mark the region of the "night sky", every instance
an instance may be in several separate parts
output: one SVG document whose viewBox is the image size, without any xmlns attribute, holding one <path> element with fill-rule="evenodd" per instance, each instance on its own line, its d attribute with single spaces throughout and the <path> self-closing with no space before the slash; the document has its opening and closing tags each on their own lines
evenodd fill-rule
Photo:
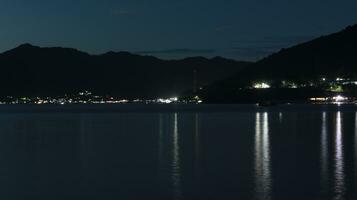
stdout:
<svg viewBox="0 0 357 200">
<path fill-rule="evenodd" d="M 177 58 L 200 55 L 209 57 L 216 55 L 245 60 L 255 60 L 279 49 L 323 35 L 338 31 L 349 25 L 357 23 L 357 0 L 351 0 L 0 0 L 0 21 L 1 27 L 0 36 L 1 40 L 0 47 L 1 52 L 12 48 L 23 43 L 30 43 L 41 46 L 60 46 L 76 48 L 94 54 L 102 53 L 110 50 L 119 51 L 128 51 L 145 54 L 149 54 L 164 58 Z"/>
</svg>

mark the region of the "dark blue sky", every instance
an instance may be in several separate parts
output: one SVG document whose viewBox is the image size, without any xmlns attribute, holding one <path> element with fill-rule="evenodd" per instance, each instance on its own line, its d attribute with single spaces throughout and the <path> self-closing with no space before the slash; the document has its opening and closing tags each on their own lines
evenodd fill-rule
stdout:
<svg viewBox="0 0 357 200">
<path fill-rule="evenodd" d="M 72 47 L 95 54 L 102 53 L 110 50 L 119 51 L 129 51 L 155 55 L 166 58 L 175 58 L 198 55 L 209 56 L 219 55 L 237 59 L 253 60 L 268 54 L 273 51 L 322 35 L 338 31 L 346 26 L 357 23 L 357 0 L 351 0 L 0 0 L 0 39 L 0 51 L 8 50 L 22 43 L 30 43 L 41 46 L 59 46 Z"/>
</svg>

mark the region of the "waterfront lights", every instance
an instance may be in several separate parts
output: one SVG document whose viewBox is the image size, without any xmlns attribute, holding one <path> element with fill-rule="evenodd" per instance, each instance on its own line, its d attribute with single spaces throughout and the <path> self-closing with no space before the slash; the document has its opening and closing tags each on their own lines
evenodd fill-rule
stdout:
<svg viewBox="0 0 357 200">
<path fill-rule="evenodd" d="M 340 95 L 336 95 L 338 96 L 334 96 L 333 99 L 335 102 L 341 102 L 347 100 L 348 100 L 348 98 Z"/>
<path fill-rule="evenodd" d="M 310 101 L 317 102 L 322 102 L 337 103 L 341 103 L 346 102 L 350 99 L 349 98 L 341 95 L 336 95 L 338 96 L 326 97 L 315 97 L 309 98 Z"/>
<path fill-rule="evenodd" d="M 169 99 L 169 100 L 173 102 L 177 102 L 178 101 L 178 97 L 173 97 Z"/>
<path fill-rule="evenodd" d="M 159 103 L 168 104 L 176 102 L 178 102 L 179 98 L 178 100 L 178 97 L 174 97 L 167 99 L 163 99 L 161 98 L 157 99 L 158 104 Z"/>
<path fill-rule="evenodd" d="M 309 101 L 326 101 L 329 99 L 326 97 L 314 97 L 309 99 L 311 100 Z"/>
<path fill-rule="evenodd" d="M 258 82 L 260 83 L 255 83 L 253 86 L 253 88 L 258 89 L 267 89 L 271 87 L 268 83 L 264 82 Z"/>
</svg>

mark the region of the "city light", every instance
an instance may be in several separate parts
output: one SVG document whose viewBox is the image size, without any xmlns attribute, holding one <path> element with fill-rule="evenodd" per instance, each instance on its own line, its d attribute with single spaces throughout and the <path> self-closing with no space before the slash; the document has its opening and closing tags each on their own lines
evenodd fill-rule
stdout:
<svg viewBox="0 0 357 200">
<path fill-rule="evenodd" d="M 309 101 L 326 101 L 329 99 L 325 97 L 314 97 L 309 99 L 311 100 Z"/>
<path fill-rule="evenodd" d="M 178 97 L 173 97 L 171 98 L 165 99 L 161 98 L 157 99 L 157 103 L 169 104 L 172 103 L 178 102 Z"/>
<path fill-rule="evenodd" d="M 123 98 L 118 98 L 106 95 L 102 96 L 98 95 L 93 95 L 93 93 L 88 91 L 81 92 L 74 94 L 52 97 L 43 97 L 39 96 L 35 97 L 21 97 L 17 98 L 17 97 L 8 96 L 0 100 L 0 104 L 34 104 L 38 105 L 53 104 L 59 105 L 76 104 L 126 104 L 130 103 L 151 104 L 160 104 L 183 103 L 197 103 L 199 100 L 191 101 L 180 100 L 180 98 L 176 96 L 169 98 L 147 99 L 137 99 L 131 100 Z"/>
<path fill-rule="evenodd" d="M 346 97 L 344 97 L 340 95 L 333 97 L 333 100 L 336 102 L 340 102 L 348 100 L 348 98 Z"/>
<path fill-rule="evenodd" d="M 338 96 L 326 97 L 315 97 L 309 98 L 310 101 L 314 102 L 318 102 L 335 103 L 344 103 L 349 101 L 351 100 L 347 97 L 340 95 L 336 95 Z"/>
<path fill-rule="evenodd" d="M 260 83 L 256 83 L 252 86 L 256 89 L 269 89 L 271 87 L 268 83 L 262 82 Z"/>
</svg>

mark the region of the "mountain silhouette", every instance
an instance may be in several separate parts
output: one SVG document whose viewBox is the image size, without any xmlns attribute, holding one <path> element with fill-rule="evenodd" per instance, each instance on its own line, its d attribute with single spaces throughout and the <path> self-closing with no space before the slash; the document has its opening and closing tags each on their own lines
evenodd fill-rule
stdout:
<svg viewBox="0 0 357 200">
<path fill-rule="evenodd" d="M 290 48 L 284 49 L 261 60 L 241 71 L 235 75 L 236 79 L 275 79 L 306 80 L 317 79 L 321 77 L 334 78 L 341 76 L 356 77 L 357 73 L 357 25 L 350 26 L 339 32 L 326 36 L 322 36 L 311 41 L 294 46 Z"/>
<path fill-rule="evenodd" d="M 218 57 L 210 59 L 199 57 L 189 58 L 181 60 L 163 60 L 150 56 L 143 56 L 132 54 L 128 52 L 110 52 L 99 55 L 93 55 L 70 48 L 62 48 L 58 47 L 46 48 L 37 47 L 30 44 L 23 44 L 13 49 L 0 54 L 0 65 L 2 69 L 0 80 L 1 97 L 9 95 L 16 96 L 59 95 L 75 93 L 81 90 L 90 90 L 95 93 L 103 95 L 108 94 L 126 98 L 151 98 L 178 95 L 183 92 L 193 88 L 194 71 L 196 71 L 198 86 L 207 85 L 217 80 L 226 78 L 251 63 L 230 60 Z"/>
<path fill-rule="evenodd" d="M 348 27 L 341 31 L 327 36 L 322 36 L 311 41 L 288 48 L 284 49 L 250 65 L 228 78 L 221 81 L 218 81 L 208 87 L 204 92 L 204 96 L 209 99 L 217 99 L 214 101 L 224 101 L 228 99 L 237 99 L 242 97 L 244 93 L 237 91 L 240 88 L 251 86 L 253 82 L 258 81 L 280 82 L 286 80 L 302 83 L 309 81 L 320 81 L 322 77 L 332 79 L 339 77 L 343 77 L 357 79 L 357 25 L 353 25 Z"/>
</svg>

